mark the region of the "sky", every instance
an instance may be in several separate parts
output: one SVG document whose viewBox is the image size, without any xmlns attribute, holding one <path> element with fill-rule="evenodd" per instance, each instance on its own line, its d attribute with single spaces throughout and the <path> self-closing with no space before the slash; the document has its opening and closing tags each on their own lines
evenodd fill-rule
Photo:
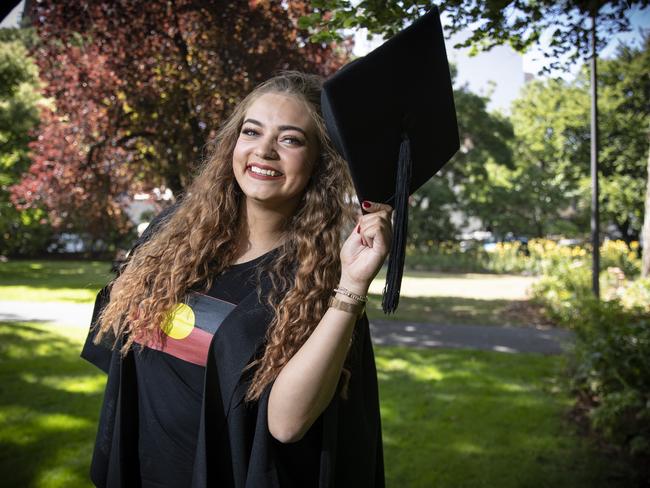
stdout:
<svg viewBox="0 0 650 488">
<path fill-rule="evenodd" d="M 645 30 L 650 35 L 650 8 L 640 9 L 636 7 L 629 11 L 628 18 L 630 19 L 632 30 L 629 32 L 619 34 L 612 38 L 604 49 L 599 53 L 599 57 L 607 58 L 611 57 L 615 54 L 617 46 L 622 42 L 627 43 L 636 43 L 640 41 L 641 37 L 641 30 Z M 536 73 L 543 67 L 543 56 L 541 53 L 543 48 L 538 47 L 531 50 L 523 56 L 524 66 L 524 72 Z M 573 69 L 574 74 L 579 65 L 576 65 Z M 564 75 L 558 71 L 557 75 Z"/>
</svg>

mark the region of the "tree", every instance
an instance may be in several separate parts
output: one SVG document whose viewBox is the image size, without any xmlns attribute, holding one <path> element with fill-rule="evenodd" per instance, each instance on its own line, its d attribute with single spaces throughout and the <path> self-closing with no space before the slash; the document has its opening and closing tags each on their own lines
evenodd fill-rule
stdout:
<svg viewBox="0 0 650 488">
<path fill-rule="evenodd" d="M 589 173 L 589 73 L 585 67 L 571 83 L 560 79 L 535 80 L 526 85 L 520 97 L 513 103 L 511 118 L 515 133 L 513 144 L 514 169 L 488 165 L 489 180 L 483 189 L 492 216 L 481 217 L 494 228 L 541 236 L 547 233 L 585 233 L 590 202 Z M 601 134 L 602 138 L 599 172 L 603 183 L 600 198 L 603 222 L 613 225 L 626 242 L 638 240 L 641 229 L 650 115 L 647 95 L 650 91 L 650 79 L 643 74 L 650 71 L 650 43 L 642 49 L 621 46 L 615 58 L 601 61 L 601 74 L 599 78 Z"/>
<path fill-rule="evenodd" d="M 612 59 L 601 60 L 598 80 L 601 140 L 599 162 L 602 186 L 601 204 L 603 220 L 613 222 L 624 240 L 629 243 L 634 240 L 639 240 L 643 222 L 644 200 L 643 196 L 648 182 L 646 170 L 646 161 L 650 140 L 650 79 L 647 75 L 650 71 L 650 36 L 646 36 L 641 47 L 621 45 Z M 579 81 L 586 91 L 587 77 L 584 71 Z"/>
<path fill-rule="evenodd" d="M 648 244 L 650 241 L 650 184 L 647 185 L 645 192 L 645 216 L 643 222 L 643 257 L 641 265 L 641 275 L 645 278 L 650 277 L 650 245 Z M 648 181 L 650 181 L 650 148 L 648 151 Z"/>
<path fill-rule="evenodd" d="M 32 254 L 45 244 L 50 236 L 51 232 L 45 211 L 37 206 L 25 212 L 20 212 L 11 204 L 9 187 L 20 180 L 21 175 L 30 165 L 28 145 L 33 137 L 32 131 L 38 126 L 38 106 L 42 101 L 39 91 L 38 69 L 29 57 L 27 47 L 33 40 L 33 33 L 28 30 L 12 29 L 1 29 L 0 34 L 0 255 L 21 255 Z"/>
<path fill-rule="evenodd" d="M 487 165 L 492 164 L 498 167 L 510 167 L 512 163 L 512 155 L 509 143 L 513 136 L 512 128 L 509 122 L 502 116 L 488 112 L 487 107 L 488 98 L 473 93 L 465 86 L 454 89 L 454 95 L 459 131 L 462 148 L 443 169 L 412 196 L 410 204 L 409 219 L 409 243 L 416 247 L 426 247 L 428 242 L 455 239 L 457 232 L 456 226 L 452 223 L 452 213 L 460 211 L 467 217 L 490 215 L 492 207 L 483 198 L 483 189 L 486 185 L 488 176 Z M 452 80 L 456 77 L 455 69 L 452 65 Z"/>
<path fill-rule="evenodd" d="M 448 33 L 452 34 L 468 28 L 473 32 L 466 41 L 456 46 L 472 46 L 474 50 L 486 50 L 496 45 L 508 43 L 518 51 L 524 51 L 531 45 L 539 43 L 542 33 L 552 28 L 550 47 L 544 54 L 550 60 L 546 69 L 559 67 L 561 55 L 567 55 L 569 60 L 590 58 L 592 114 L 591 134 L 592 214 L 591 218 L 593 257 L 592 285 L 595 296 L 599 297 L 599 252 L 598 161 L 598 117 L 596 83 L 596 67 L 597 53 L 604 40 L 616 33 L 629 30 L 631 25 L 627 14 L 633 6 L 648 7 L 648 0 L 632 1 L 624 0 L 565 0 L 558 2 L 549 0 L 519 1 L 478 0 L 470 3 L 462 0 L 452 0 L 441 4 L 441 10 L 448 15 L 449 23 Z M 324 39 L 334 37 L 341 28 L 366 27 L 370 32 L 391 35 L 400 30 L 406 20 L 414 20 L 430 8 L 431 3 L 420 0 L 411 1 L 393 0 L 378 2 L 371 0 L 365 0 L 353 7 L 351 0 L 318 0 L 312 3 L 317 11 L 301 20 L 303 26 L 317 28 L 315 37 Z"/>
<path fill-rule="evenodd" d="M 567 0 L 559 1 L 545 0 L 529 1 L 477 0 L 470 2 L 459 0 L 436 2 L 421 0 L 386 0 L 382 1 L 366 0 L 359 2 L 348 0 L 311 0 L 314 12 L 301 18 L 301 25 L 311 29 L 315 39 L 324 40 L 340 38 L 343 29 L 367 28 L 370 34 L 377 34 L 388 38 L 425 13 L 433 5 L 437 5 L 446 20 L 445 31 L 450 35 L 468 29 L 471 35 L 454 47 L 471 47 L 474 52 L 488 50 L 497 45 L 506 44 L 521 52 L 540 42 L 541 35 L 546 31 L 550 32 L 550 49 L 543 54 L 547 59 L 546 71 L 562 67 L 560 59 L 564 58 L 571 62 L 590 57 L 590 15 L 594 8 L 598 15 L 599 45 L 616 33 L 630 30 L 630 21 L 627 14 L 633 6 L 644 8 L 650 3 L 646 0 L 629 1 L 611 0 L 607 1 Z"/>
<path fill-rule="evenodd" d="M 332 46 L 307 42 L 307 33 L 296 28 L 297 18 L 307 12 L 302 2 L 204 2 L 200 0 L 91 2 L 45 0 L 35 3 L 31 15 L 41 42 L 33 51 L 45 86 L 45 94 L 55 101 L 54 109 L 43 112 L 39 138 L 32 144 L 33 164 L 22 182 L 13 188 L 14 201 L 23 209 L 43 203 L 48 209 L 56 227 L 89 232 L 95 239 L 106 235 L 106 229 L 115 229 L 117 235 L 124 235 L 130 226 L 123 213 L 123 196 L 152 186 L 165 185 L 180 195 L 200 160 L 206 143 L 236 103 L 255 85 L 279 69 L 296 69 L 327 74 L 345 62 L 349 46 L 335 50 Z"/>
<path fill-rule="evenodd" d="M 589 129 L 588 124 L 589 94 L 579 86 L 559 79 L 530 82 L 524 89 L 520 97 L 512 105 L 512 120 L 515 131 L 515 169 L 509 180 L 509 191 L 511 198 L 506 200 L 508 208 L 502 210 L 504 216 L 519 214 L 522 218 L 522 224 L 528 223 L 526 232 L 541 238 L 550 232 L 568 232 L 580 230 L 570 223 L 576 223 L 576 214 L 570 210 L 578 207 L 580 179 L 589 174 Z M 571 218 L 562 218 L 568 211 Z"/>
</svg>

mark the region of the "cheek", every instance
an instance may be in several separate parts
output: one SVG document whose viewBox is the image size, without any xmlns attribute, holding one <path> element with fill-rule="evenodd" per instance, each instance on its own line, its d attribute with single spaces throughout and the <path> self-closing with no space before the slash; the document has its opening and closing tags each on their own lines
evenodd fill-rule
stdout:
<svg viewBox="0 0 650 488">
<path fill-rule="evenodd" d="M 292 173 L 295 179 L 300 182 L 301 185 L 306 185 L 310 178 L 314 168 L 315 163 L 306 157 L 295 158 L 297 159 L 293 162 L 292 169 Z"/>
</svg>

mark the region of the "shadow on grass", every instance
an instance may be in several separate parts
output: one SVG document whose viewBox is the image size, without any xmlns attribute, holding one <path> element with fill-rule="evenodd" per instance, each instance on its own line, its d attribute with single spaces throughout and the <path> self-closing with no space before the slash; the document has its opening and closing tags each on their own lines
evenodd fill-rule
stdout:
<svg viewBox="0 0 650 488">
<path fill-rule="evenodd" d="M 99 261 L 22 261 L 18 260 L 0 264 L 0 280 L 3 286 L 27 286 L 32 288 L 55 289 L 67 288 L 98 289 L 104 286 L 114 276 L 111 272 L 111 263 Z"/>
<path fill-rule="evenodd" d="M 393 320 L 411 322 L 421 322 L 439 324 L 472 325 L 527 326 L 549 323 L 542 315 L 540 308 L 529 301 L 515 301 L 503 299 L 479 299 L 459 297 L 400 297 L 399 307 L 395 314 L 387 315 L 383 313 L 381 305 L 382 297 L 377 294 L 370 294 L 367 306 L 367 312 L 370 319 Z"/>
<path fill-rule="evenodd" d="M 530 354 L 513 355 L 476 351 L 420 350 L 378 346 L 376 350 L 380 389 L 387 479 L 389 487 L 575 487 L 611 487 L 626 486 L 618 467 L 589 448 L 562 418 L 570 403 L 559 380 L 564 366 L 562 357 L 548 357 Z M 0 323 L 0 479 L 6 487 L 66 487 L 89 486 L 88 471 L 105 379 L 105 375 L 79 358 L 80 341 L 62 337 L 52 325 L 13 323 Z"/>
<path fill-rule="evenodd" d="M 564 358 L 525 354 L 511 355 L 479 351 L 429 351 L 377 346 L 376 351 L 381 400 L 387 486 L 430 487 L 562 487 L 581 488 L 626 486 L 622 467 L 594 451 L 586 442 L 575 434 L 573 426 L 564 420 L 570 401 L 560 380 Z"/>
<path fill-rule="evenodd" d="M 88 472 L 106 375 L 79 358 L 80 343 L 57 334 L 53 325 L 14 323 L 0 323 L 0 478 L 3 486 L 12 487 L 42 486 L 47 487 L 90 486 Z"/>
</svg>

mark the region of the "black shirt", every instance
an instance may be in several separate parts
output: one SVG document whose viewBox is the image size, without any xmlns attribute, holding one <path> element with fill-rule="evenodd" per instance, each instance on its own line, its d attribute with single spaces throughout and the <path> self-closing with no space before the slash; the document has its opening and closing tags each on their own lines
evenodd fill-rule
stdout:
<svg viewBox="0 0 650 488">
<path fill-rule="evenodd" d="M 162 341 L 137 348 L 135 359 L 138 390 L 139 440 L 138 444 L 142 487 L 190 487 L 200 419 L 205 363 L 211 339 L 224 318 L 239 302 L 256 289 L 257 281 L 257 268 L 275 252 L 272 251 L 249 262 L 232 265 L 216 278 L 207 294 L 193 292 L 188 295 L 187 303 L 177 305 L 170 319 L 162 328 L 164 332 Z"/>
</svg>

